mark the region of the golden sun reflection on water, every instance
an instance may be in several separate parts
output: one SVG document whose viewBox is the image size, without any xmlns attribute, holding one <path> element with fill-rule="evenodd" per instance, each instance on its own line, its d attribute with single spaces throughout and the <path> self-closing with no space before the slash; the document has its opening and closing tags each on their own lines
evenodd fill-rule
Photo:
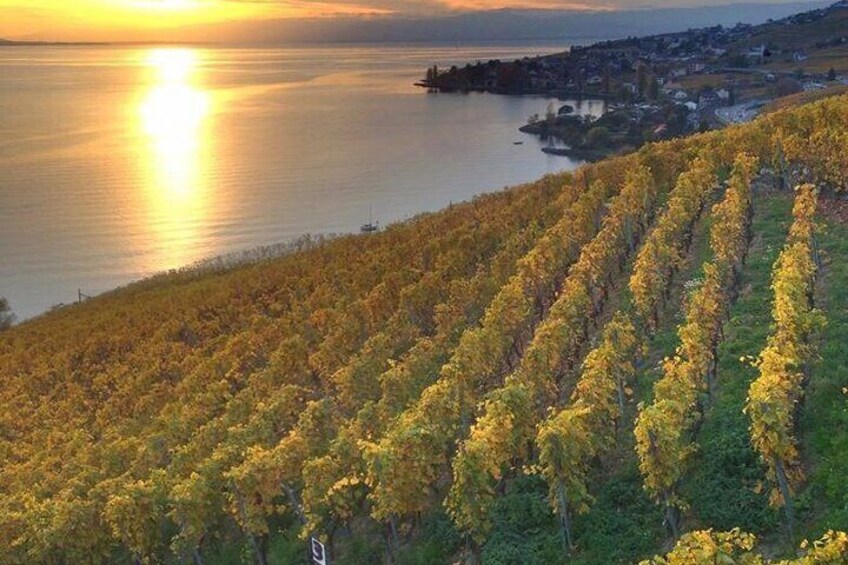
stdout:
<svg viewBox="0 0 848 565">
<path fill-rule="evenodd" d="M 196 86 L 199 63 L 198 53 L 190 49 L 154 49 L 147 53 L 144 61 L 150 72 L 151 84 L 138 109 L 141 132 L 147 141 L 148 195 L 150 222 L 150 229 L 155 237 L 158 251 L 154 269 L 163 270 L 181 266 L 196 259 L 193 250 L 202 238 L 200 229 L 209 212 L 209 197 L 206 176 L 209 164 L 211 94 Z"/>
</svg>

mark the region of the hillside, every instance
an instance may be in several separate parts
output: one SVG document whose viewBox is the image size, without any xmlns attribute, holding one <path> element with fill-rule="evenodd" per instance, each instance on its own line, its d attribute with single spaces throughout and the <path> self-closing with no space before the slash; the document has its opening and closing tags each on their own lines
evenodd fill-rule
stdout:
<svg viewBox="0 0 848 565">
<path fill-rule="evenodd" d="M 164 275 L 40 317 L 0 333 L 0 563 L 302 563 L 310 535 L 324 541 L 333 563 L 631 563 L 676 549 L 656 563 L 742 562 L 843 563 L 848 559 L 848 537 L 828 530 L 848 530 L 848 372 L 843 344 L 848 337 L 848 228 L 843 200 L 848 184 L 848 96 L 772 112 L 750 124 L 645 146 L 641 150 L 413 219 L 378 234 L 309 242 L 290 255 L 231 268 Z"/>
<path fill-rule="evenodd" d="M 837 3 L 777 19 L 780 14 L 767 12 L 775 17 L 756 25 L 743 23 L 697 28 L 693 25 L 684 31 L 618 39 L 571 47 L 568 52 L 509 61 L 489 60 L 442 68 L 436 65 L 428 68 L 418 86 L 437 91 L 479 91 L 503 94 L 531 94 L 548 96 L 571 102 L 558 108 L 552 104 L 545 115 L 532 115 L 521 131 L 561 142 L 553 153 L 593 159 L 635 149 L 646 143 L 752 120 L 766 104 L 797 93 L 816 95 L 836 91 L 848 82 L 848 2 Z M 574 113 L 573 100 L 600 99 L 607 102 L 604 115 L 596 119 Z"/>
<path fill-rule="evenodd" d="M 775 3 L 766 10 L 758 2 L 742 2 L 694 7 L 669 5 L 653 9 L 642 7 L 630 9 L 590 9 L 582 4 L 570 9 L 567 5 L 540 4 L 527 8 L 486 8 L 492 5 L 478 5 L 476 9 L 438 9 L 434 11 L 415 10 L 412 4 L 393 5 L 394 13 L 374 14 L 367 17 L 339 14 L 334 19 L 320 16 L 292 17 L 268 20 L 240 20 L 187 27 L 176 30 L 161 30 L 155 33 L 136 31 L 128 36 L 130 40 L 222 42 L 237 44 L 297 44 L 334 42 L 387 43 L 432 42 L 486 44 L 520 41 L 572 42 L 649 34 L 715 24 L 733 25 L 739 21 L 759 23 L 827 4 L 825 0 L 805 0 Z"/>
<path fill-rule="evenodd" d="M 426 77 L 422 84 L 441 90 L 484 90 L 496 92 L 530 92 L 554 94 L 596 96 L 620 102 L 656 101 L 666 89 L 650 94 L 647 79 L 658 80 L 660 88 L 672 84 L 674 91 L 683 90 L 695 95 L 701 87 L 728 88 L 743 91 L 751 87 L 748 82 L 763 82 L 763 78 L 771 73 L 775 79 L 785 75 L 824 80 L 832 68 L 838 76 L 847 72 L 845 53 L 848 48 L 848 3 L 841 1 L 829 5 L 754 24 L 736 20 L 734 25 L 690 26 L 684 31 L 654 34 L 630 34 L 625 38 L 572 46 L 567 52 L 512 61 L 495 60 L 445 69 Z"/>
</svg>

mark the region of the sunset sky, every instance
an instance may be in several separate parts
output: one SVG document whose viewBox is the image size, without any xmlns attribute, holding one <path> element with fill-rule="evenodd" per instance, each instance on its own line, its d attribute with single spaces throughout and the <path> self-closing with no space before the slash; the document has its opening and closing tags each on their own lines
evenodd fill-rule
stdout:
<svg viewBox="0 0 848 565">
<path fill-rule="evenodd" d="M 651 7 L 669 7 L 689 5 L 716 5 L 732 3 L 732 0 L 445 0 L 0 0 L 0 37 L 21 39 L 94 40 L 136 39 L 152 31 L 186 26 L 238 21 L 265 20 L 282 18 L 392 15 L 431 16 L 455 12 L 504 8 L 532 8 L 604 10 Z M 778 3 L 774 0 L 752 0 L 764 3 Z"/>
</svg>

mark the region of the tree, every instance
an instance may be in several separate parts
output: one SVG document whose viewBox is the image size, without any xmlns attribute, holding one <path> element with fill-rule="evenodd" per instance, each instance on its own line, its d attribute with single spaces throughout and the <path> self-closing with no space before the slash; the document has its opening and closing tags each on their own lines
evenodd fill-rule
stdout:
<svg viewBox="0 0 848 565">
<path fill-rule="evenodd" d="M 425 78 L 425 83 L 429 86 L 434 86 L 437 81 L 439 77 L 439 70 L 437 65 L 427 68 Z"/>
<path fill-rule="evenodd" d="M 651 100 L 657 100 L 659 97 L 660 86 L 656 76 L 652 76 L 649 82 L 648 87 L 648 98 Z"/>
<path fill-rule="evenodd" d="M 588 131 L 585 137 L 585 144 L 591 147 L 602 147 L 608 144 L 610 137 L 610 131 L 605 127 L 601 126 L 597 126 Z"/>
<path fill-rule="evenodd" d="M 774 95 L 780 97 L 800 92 L 804 89 L 799 81 L 801 79 L 795 79 L 787 77 L 783 77 L 774 85 L 773 89 Z"/>
<path fill-rule="evenodd" d="M 553 102 L 548 105 L 546 112 L 546 123 L 549 125 L 553 125 L 556 120 L 557 116 L 557 111 Z"/>
<path fill-rule="evenodd" d="M 836 73 L 835 69 L 832 67 L 828 70 L 827 76 L 827 80 L 832 82 L 836 80 Z"/>
<path fill-rule="evenodd" d="M 648 84 L 648 79 L 646 65 L 640 62 L 637 67 L 636 72 L 637 90 L 639 98 L 641 99 L 645 96 Z"/>
<path fill-rule="evenodd" d="M 12 311 L 7 299 L 3 297 L 0 297 L 0 331 L 6 330 L 14 324 L 16 317 Z"/>
</svg>

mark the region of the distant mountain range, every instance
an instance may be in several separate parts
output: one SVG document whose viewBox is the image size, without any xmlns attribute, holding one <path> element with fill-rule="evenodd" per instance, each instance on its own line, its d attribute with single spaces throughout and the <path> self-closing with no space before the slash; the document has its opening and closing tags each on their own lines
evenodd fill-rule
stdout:
<svg viewBox="0 0 848 565">
<path fill-rule="evenodd" d="M 66 42 L 44 41 L 23 41 L 9 40 L 0 38 L 0 47 L 9 46 L 75 46 L 98 45 L 106 45 L 106 43 L 100 42 Z"/>
<path fill-rule="evenodd" d="M 718 6 L 634 9 L 614 11 L 530 10 L 507 9 L 467 12 L 429 17 L 413 16 L 351 16 L 230 22 L 143 32 L 127 33 L 120 42 L 178 42 L 248 44 L 291 44 L 348 42 L 357 43 L 400 43 L 421 42 L 476 43 L 518 41 L 538 42 L 545 41 L 586 44 L 601 40 L 650 35 L 718 25 L 731 26 L 739 22 L 757 24 L 828 5 L 833 2 L 812 0 L 773 4 L 743 3 Z M 0 45 L 26 45 L 52 43 L 35 41 L 28 37 L 19 42 L 0 39 Z"/>
<path fill-rule="evenodd" d="M 832 4 L 828 1 L 769 4 L 742 3 L 730 5 L 687 8 L 669 8 L 590 12 L 567 10 L 521 10 L 509 9 L 463 13 L 455 15 L 434 17 L 349 17 L 277 20 L 220 24 L 175 31 L 173 37 L 159 38 L 215 42 L 268 44 L 273 43 L 362 42 L 376 43 L 391 42 L 460 42 L 540 41 L 545 40 L 590 43 L 598 40 L 655 34 L 716 25 L 733 25 L 740 22 L 757 24 Z"/>
</svg>

